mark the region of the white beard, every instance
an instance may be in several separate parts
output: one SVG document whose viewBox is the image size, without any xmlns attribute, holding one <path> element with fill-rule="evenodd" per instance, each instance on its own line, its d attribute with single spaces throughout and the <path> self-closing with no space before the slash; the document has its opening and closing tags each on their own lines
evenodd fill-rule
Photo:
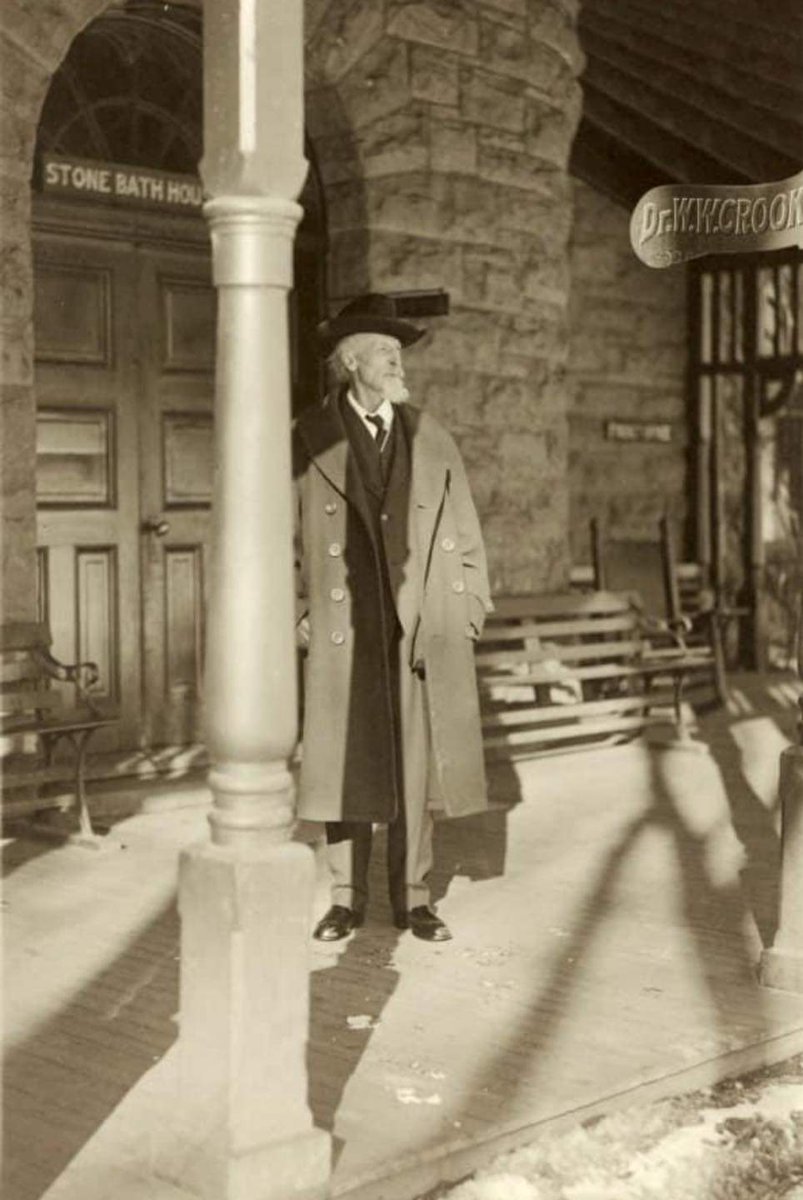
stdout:
<svg viewBox="0 0 803 1200">
<path fill-rule="evenodd" d="M 392 403 L 399 403 L 405 401 L 409 398 L 409 391 L 403 379 L 398 377 L 391 377 L 383 382 L 380 393 L 383 401 L 388 400 Z"/>
</svg>

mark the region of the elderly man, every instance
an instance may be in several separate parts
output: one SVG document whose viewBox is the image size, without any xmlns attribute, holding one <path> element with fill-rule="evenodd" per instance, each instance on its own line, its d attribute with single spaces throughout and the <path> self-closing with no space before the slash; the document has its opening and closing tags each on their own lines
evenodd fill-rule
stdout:
<svg viewBox="0 0 803 1200">
<path fill-rule="evenodd" d="M 332 878 L 332 905 L 313 933 L 324 941 L 340 939 L 364 922 L 373 824 L 386 823 L 389 892 L 395 926 L 426 940 L 443 941 L 452 935 L 432 909 L 427 882 L 433 859 L 433 809 L 451 817 L 477 812 L 487 806 L 473 648 L 491 606 L 481 532 L 460 457 L 452 438 L 433 417 L 408 404 L 400 352 L 425 333 L 397 316 L 392 298 L 374 294 L 356 299 L 318 330 L 336 384 L 321 405 L 302 411 L 294 429 L 294 475 L 296 483 L 298 631 L 301 644 L 306 645 L 303 747 L 297 814 L 303 819 L 325 823 L 328 861 Z"/>
</svg>

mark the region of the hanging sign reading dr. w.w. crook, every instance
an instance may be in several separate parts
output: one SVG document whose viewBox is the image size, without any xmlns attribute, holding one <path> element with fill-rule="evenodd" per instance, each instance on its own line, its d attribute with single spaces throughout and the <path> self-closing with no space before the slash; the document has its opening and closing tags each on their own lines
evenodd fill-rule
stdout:
<svg viewBox="0 0 803 1200">
<path fill-rule="evenodd" d="M 766 251 L 797 245 L 803 247 L 803 176 L 802 172 L 780 182 L 755 185 L 665 185 L 650 189 L 637 203 L 631 217 L 630 238 L 635 253 L 648 266 L 661 268 L 707 254 Z"/>
</svg>

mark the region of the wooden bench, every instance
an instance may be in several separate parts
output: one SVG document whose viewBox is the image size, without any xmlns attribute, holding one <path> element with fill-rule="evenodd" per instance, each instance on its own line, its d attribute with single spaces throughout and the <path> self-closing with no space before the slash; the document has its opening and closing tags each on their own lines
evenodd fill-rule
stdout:
<svg viewBox="0 0 803 1200">
<path fill-rule="evenodd" d="M 497 598 L 475 652 L 481 701 L 484 747 L 489 758 L 517 758 L 595 748 L 636 738 L 652 725 L 666 725 L 666 713 L 657 710 L 670 704 L 677 735 L 686 737 L 681 692 L 689 664 L 687 653 L 667 647 L 656 650 L 645 630 L 643 617 L 630 596 L 604 592 L 527 595 Z"/>
<path fill-rule="evenodd" d="M 687 682 L 698 690 L 713 686 L 715 702 L 727 704 L 728 694 L 724 642 L 728 623 L 748 613 L 745 608 L 726 607 L 718 603 L 713 589 L 706 586 L 704 572 L 699 564 L 677 560 L 670 521 L 665 515 L 658 523 L 658 537 L 653 541 L 611 540 L 605 536 L 600 522 L 592 518 L 590 525 L 592 563 L 587 577 L 593 590 L 638 593 L 645 613 L 651 620 L 656 644 L 660 643 L 663 631 L 668 630 L 677 644 L 684 647 L 688 656 Z M 572 581 L 575 586 L 579 581 L 579 572 L 573 571 Z"/>
<path fill-rule="evenodd" d="M 0 626 L 0 652 L 2 707 L 0 730 L 2 737 L 2 812 L 4 819 L 21 816 L 47 808 L 75 808 L 80 840 L 95 841 L 85 790 L 85 765 L 89 741 L 98 730 L 116 724 L 116 719 L 100 712 L 87 693 L 99 675 L 94 663 L 63 664 L 52 656 L 50 632 L 45 624 L 11 623 Z M 71 784 L 70 795 L 46 796 L 41 790 L 66 780 Z M 72 744 L 72 755 L 70 761 L 55 761 L 56 747 L 65 742 Z"/>
</svg>

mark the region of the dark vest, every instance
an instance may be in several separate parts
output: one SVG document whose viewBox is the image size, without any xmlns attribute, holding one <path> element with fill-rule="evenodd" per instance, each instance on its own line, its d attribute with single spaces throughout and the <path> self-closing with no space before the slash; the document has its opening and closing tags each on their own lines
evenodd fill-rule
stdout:
<svg viewBox="0 0 803 1200">
<path fill-rule="evenodd" d="M 374 537 L 379 553 L 387 611 L 395 613 L 395 603 L 390 585 L 387 565 L 389 561 L 398 561 L 407 554 L 406 538 L 411 468 L 410 448 L 402 420 L 396 412 L 384 449 L 380 455 L 375 439 L 343 394 L 341 401 L 341 413 L 353 459 L 363 486 L 371 519 Z"/>
</svg>

